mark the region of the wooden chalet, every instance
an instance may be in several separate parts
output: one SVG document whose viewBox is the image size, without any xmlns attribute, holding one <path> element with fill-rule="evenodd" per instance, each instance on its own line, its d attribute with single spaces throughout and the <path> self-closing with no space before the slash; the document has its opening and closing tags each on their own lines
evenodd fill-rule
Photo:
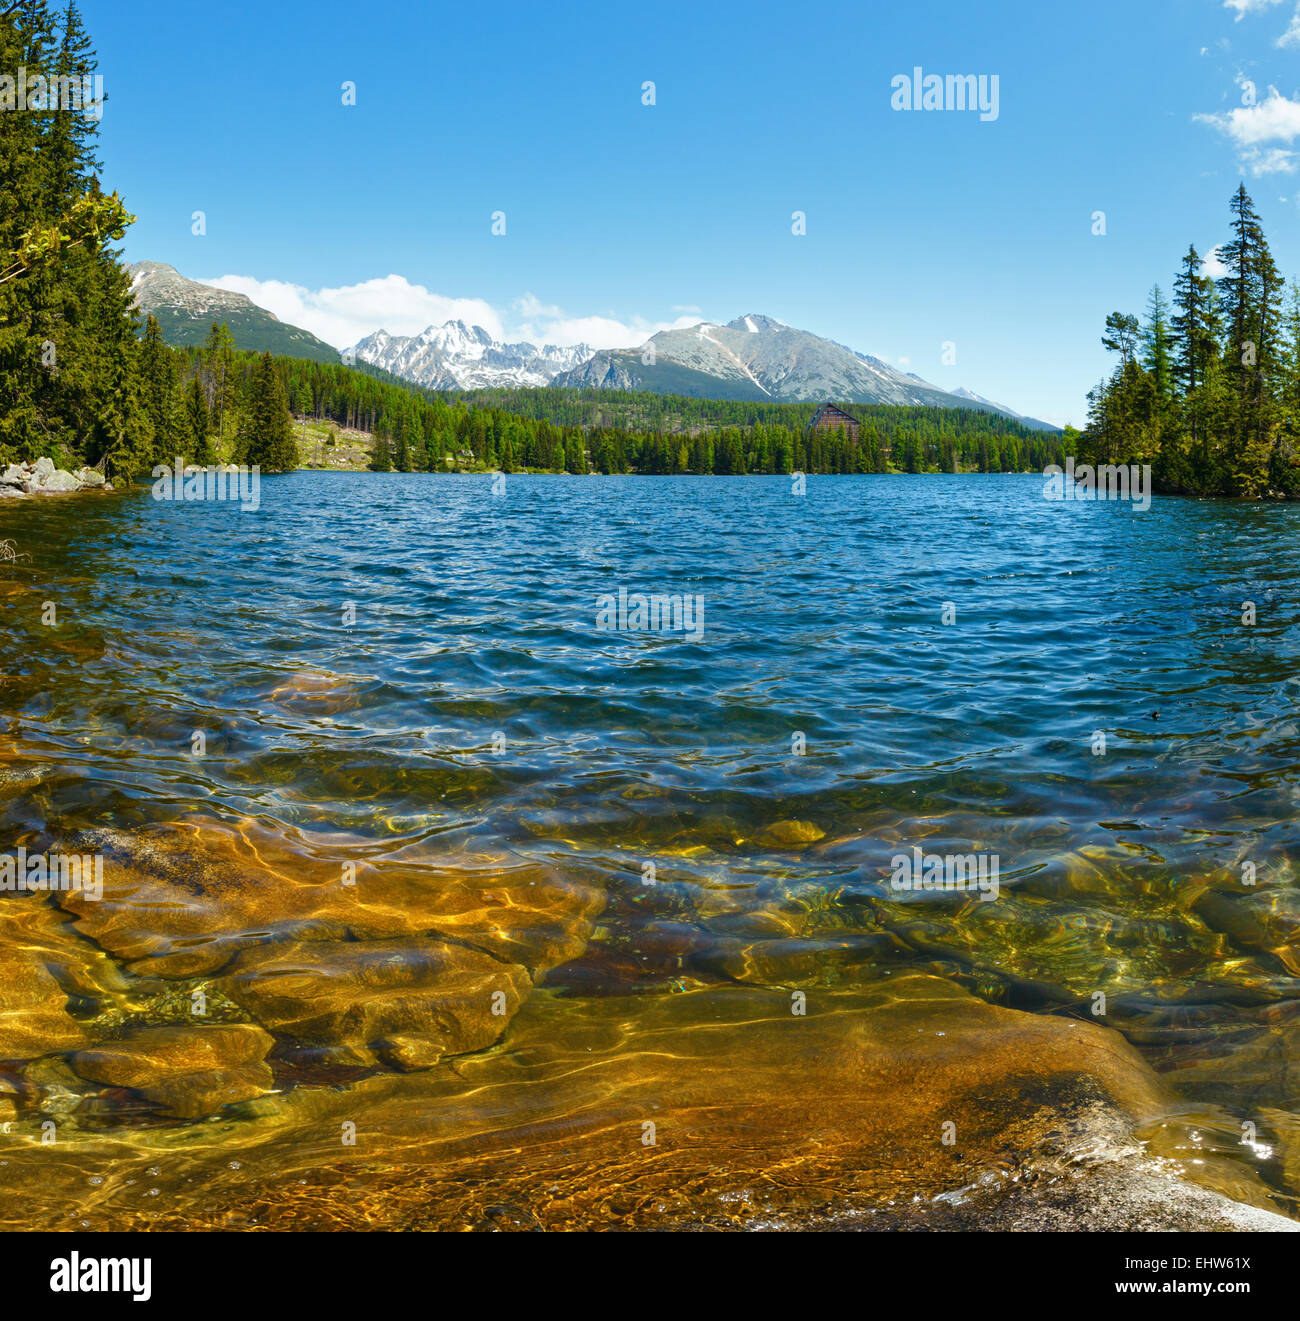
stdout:
<svg viewBox="0 0 1300 1321">
<path fill-rule="evenodd" d="M 841 429 L 852 443 L 858 443 L 861 424 L 858 419 L 832 403 L 825 403 L 819 406 L 808 427 L 809 434 L 819 431 L 833 432 Z"/>
</svg>

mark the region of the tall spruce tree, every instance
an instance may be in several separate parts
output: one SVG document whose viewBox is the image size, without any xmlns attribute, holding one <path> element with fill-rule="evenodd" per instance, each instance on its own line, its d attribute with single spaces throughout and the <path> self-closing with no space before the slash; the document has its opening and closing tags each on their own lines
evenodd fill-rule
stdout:
<svg viewBox="0 0 1300 1321">
<path fill-rule="evenodd" d="M 186 440 L 185 456 L 188 460 L 203 465 L 213 464 L 216 457 L 210 434 L 211 423 L 205 393 L 202 382 L 197 372 L 191 379 L 185 394 L 184 419 L 184 432 Z"/>
<path fill-rule="evenodd" d="M 393 467 L 391 449 L 388 437 L 383 431 L 376 429 L 373 434 L 371 458 L 368 466 L 371 471 L 380 472 L 391 472 Z"/>
<path fill-rule="evenodd" d="M 1195 390 L 1204 380 L 1208 359 L 1216 355 L 1221 330 L 1215 308 L 1215 289 L 1212 281 L 1203 274 L 1203 262 L 1194 246 L 1189 246 L 1174 281 L 1174 314 L 1171 319 L 1174 341 L 1174 375 L 1181 393 L 1185 395 Z"/>
<path fill-rule="evenodd" d="M 175 447 L 177 436 L 176 418 L 178 378 L 175 356 L 162 340 L 161 328 L 156 318 L 149 314 L 140 352 L 143 402 L 153 430 L 153 459 L 155 463 L 170 463 L 179 452 Z"/>
<path fill-rule="evenodd" d="M 226 324 L 214 322 L 205 341 L 202 352 L 202 359 L 208 383 L 208 402 L 210 415 L 215 416 L 218 442 L 224 443 L 226 432 L 226 421 L 232 410 L 236 387 L 233 369 L 234 340 Z"/>
<path fill-rule="evenodd" d="M 1170 399 L 1174 393 L 1172 353 L 1168 303 L 1158 284 L 1152 287 L 1148 298 L 1147 315 L 1142 334 L 1143 354 L 1143 366 L 1152 376 L 1157 398 L 1162 404 Z"/>
<path fill-rule="evenodd" d="M 279 371 L 271 354 L 267 351 L 259 357 L 249 384 L 238 432 L 237 449 L 241 462 L 250 466 L 257 465 L 264 472 L 289 472 L 297 467 L 298 457 L 286 395 Z"/>
<path fill-rule="evenodd" d="M 1280 307 L 1282 284 L 1253 204 L 1242 183 L 1231 201 L 1232 237 L 1220 250 L 1219 256 L 1227 272 L 1218 280 L 1228 337 L 1224 357 L 1230 368 L 1227 381 L 1236 401 L 1236 423 L 1230 428 L 1224 457 L 1231 494 L 1258 494 L 1272 441 L 1277 411 L 1270 393 L 1281 380 Z"/>
<path fill-rule="evenodd" d="M 97 461 L 110 455 L 117 476 L 130 476 L 148 465 L 153 432 L 148 420 L 127 419 L 120 410 L 139 395 L 135 321 L 128 279 L 117 252 L 109 246 L 131 220 L 116 195 L 106 198 L 100 191 L 96 153 L 97 119 L 80 103 L 83 80 L 94 76 L 95 56 L 74 3 L 57 19 L 46 0 L 27 0 L 0 12 L 0 68 L 9 76 L 0 97 L 0 177 L 5 195 L 0 210 L 0 458 L 32 458 L 46 453 L 63 461 Z M 27 69 L 27 103 L 17 107 L 14 70 Z M 39 93 L 38 75 L 47 81 Z"/>
</svg>

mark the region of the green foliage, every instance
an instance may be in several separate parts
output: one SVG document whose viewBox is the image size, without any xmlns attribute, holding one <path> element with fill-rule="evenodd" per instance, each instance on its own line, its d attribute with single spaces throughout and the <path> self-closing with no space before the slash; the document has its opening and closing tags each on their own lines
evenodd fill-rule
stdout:
<svg viewBox="0 0 1300 1321">
<path fill-rule="evenodd" d="M 297 468 L 298 456 L 284 386 L 275 361 L 268 352 L 261 355 L 247 384 L 238 430 L 237 453 L 242 464 L 259 467 L 264 472 L 286 472 Z"/>
<path fill-rule="evenodd" d="M 747 403 L 644 394 L 548 388 L 452 393 L 422 389 L 370 367 L 278 357 L 273 361 L 286 394 L 305 399 L 310 390 L 317 420 L 374 434 L 373 471 L 455 471 L 466 467 L 526 471 L 662 474 L 693 473 L 884 472 L 902 468 L 905 447 L 913 472 L 1037 471 L 1064 458 L 1059 435 L 1035 430 L 988 411 L 901 406 L 854 406 L 864 426 L 856 445 L 839 433 L 806 433 L 816 405 Z M 199 375 L 209 395 L 214 388 L 211 357 L 200 349 L 174 349 L 183 381 Z M 246 398 L 258 355 L 234 351 L 226 370 L 236 396 Z"/>
<path fill-rule="evenodd" d="M 387 435 L 382 432 L 376 432 L 374 439 L 369 467 L 371 471 L 382 472 L 391 472 L 393 467 L 391 448 Z"/>
<path fill-rule="evenodd" d="M 1294 290 L 1288 315 L 1282 315 L 1283 281 L 1276 268 L 1253 203 L 1241 185 L 1231 200 L 1231 238 L 1217 250 L 1225 272 L 1216 282 L 1208 278 L 1194 246 L 1188 249 L 1175 276 L 1173 314 L 1168 320 L 1160 289 L 1153 290 L 1145 326 L 1138 335 L 1136 318 L 1113 312 L 1107 319 L 1103 345 L 1121 356 L 1113 375 L 1091 392 L 1088 425 L 1078 447 L 1081 460 L 1097 463 L 1151 463 L 1157 490 L 1188 494 L 1300 497 L 1300 291 Z M 1144 350 L 1140 363 L 1133 352 L 1138 338 Z"/>
<path fill-rule="evenodd" d="M 185 394 L 184 417 L 182 432 L 185 442 L 184 458 L 189 462 L 205 465 L 211 464 L 217 459 L 210 434 L 211 424 L 206 397 L 200 377 L 197 372 L 191 379 Z"/>
<path fill-rule="evenodd" d="M 155 433 L 139 378 L 142 364 L 127 278 L 111 244 L 132 220 L 118 195 L 103 196 L 97 174 L 95 118 L 77 111 L 28 109 L 0 114 L 0 176 L 5 188 L 0 212 L 0 354 L 0 450 L 6 458 L 60 457 L 65 462 L 108 460 L 108 470 L 121 477 L 148 467 Z M 97 64 L 73 3 L 57 18 L 45 0 L 28 0 L 0 16 L 0 69 L 26 68 L 49 77 L 92 78 Z"/>
</svg>

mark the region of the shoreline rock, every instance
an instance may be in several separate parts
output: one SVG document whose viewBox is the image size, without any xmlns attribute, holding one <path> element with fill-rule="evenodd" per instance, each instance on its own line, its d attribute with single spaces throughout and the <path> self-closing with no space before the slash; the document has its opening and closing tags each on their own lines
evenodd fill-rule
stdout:
<svg viewBox="0 0 1300 1321">
<path fill-rule="evenodd" d="M 39 494 L 68 494 L 88 490 L 100 490 L 111 492 L 114 488 L 97 469 L 83 466 L 75 473 L 57 468 L 51 459 L 43 457 L 32 463 L 10 463 L 0 474 L 0 498 Z"/>
</svg>

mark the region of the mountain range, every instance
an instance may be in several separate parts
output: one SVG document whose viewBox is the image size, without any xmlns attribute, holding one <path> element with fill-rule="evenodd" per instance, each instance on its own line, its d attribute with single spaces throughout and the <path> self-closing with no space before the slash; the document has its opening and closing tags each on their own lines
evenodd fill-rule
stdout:
<svg viewBox="0 0 1300 1321">
<path fill-rule="evenodd" d="M 166 341 L 183 346 L 203 343 L 213 320 L 226 321 L 239 348 L 331 362 L 357 360 L 426 388 L 445 391 L 511 387 L 554 387 L 643 391 L 717 399 L 780 402 L 824 401 L 961 408 L 1000 413 L 1038 431 L 1058 429 L 963 388 L 948 391 L 873 357 L 762 314 L 747 314 L 725 324 L 706 323 L 658 332 L 642 345 L 617 350 L 499 341 L 481 327 L 455 319 L 412 336 L 392 335 L 381 328 L 341 353 L 306 331 L 284 323 L 243 295 L 187 280 L 168 264 L 141 261 L 130 267 L 137 307 L 158 317 Z"/>
<path fill-rule="evenodd" d="M 383 329 L 363 339 L 346 351 L 358 359 L 430 389 L 445 390 L 519 386 L 548 386 L 558 375 L 581 367 L 596 352 L 589 346 L 537 346 L 529 342 L 507 343 L 496 341 L 485 329 L 455 319 L 411 337 L 393 336 Z"/>
<path fill-rule="evenodd" d="M 358 342 L 348 352 L 399 377 L 436 389 L 525 385 L 588 389 L 637 390 L 705 398 L 778 402 L 837 401 L 851 403 L 911 405 L 975 409 L 1000 413 L 1040 430 L 1056 430 L 1051 424 L 1027 417 L 963 388 L 950 392 L 873 357 L 760 314 L 749 314 L 722 325 L 710 323 L 659 332 L 640 346 L 614 350 L 498 343 L 484 329 L 455 320 L 412 337 L 391 336 L 383 330 Z"/>
</svg>

